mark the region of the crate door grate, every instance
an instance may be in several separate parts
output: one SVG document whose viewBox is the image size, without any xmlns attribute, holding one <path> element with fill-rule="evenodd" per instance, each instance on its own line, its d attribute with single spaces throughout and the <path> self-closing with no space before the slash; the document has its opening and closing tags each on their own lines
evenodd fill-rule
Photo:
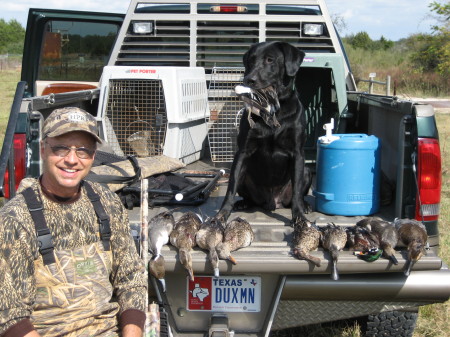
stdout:
<svg viewBox="0 0 450 337">
<path fill-rule="evenodd" d="M 147 79 L 143 80 L 129 79 L 111 79 L 109 82 L 108 99 L 105 112 L 108 122 L 112 126 L 108 128 L 106 135 L 107 139 L 115 139 L 118 141 L 111 143 L 114 153 L 125 155 L 150 156 L 159 155 L 163 153 L 167 124 L 167 114 L 162 81 L 158 79 Z"/>
<path fill-rule="evenodd" d="M 240 118 L 239 111 L 243 108 L 243 104 L 236 95 L 234 90 L 235 86 L 242 83 L 244 71 L 244 67 L 215 67 L 212 70 L 208 91 L 208 96 L 210 108 L 210 116 L 208 120 L 209 131 L 208 132 L 208 138 L 212 162 L 232 162 L 237 146 L 236 142 Z"/>
</svg>

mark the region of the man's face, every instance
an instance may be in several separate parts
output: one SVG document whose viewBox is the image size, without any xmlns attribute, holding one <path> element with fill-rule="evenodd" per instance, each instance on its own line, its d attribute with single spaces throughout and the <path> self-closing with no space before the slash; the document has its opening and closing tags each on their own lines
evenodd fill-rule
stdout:
<svg viewBox="0 0 450 337">
<path fill-rule="evenodd" d="M 43 161 L 43 170 L 42 183 L 45 188 L 52 193 L 62 197 L 70 197 L 77 193 L 80 182 L 89 172 L 94 160 L 94 155 L 96 147 L 95 139 L 87 133 L 79 131 L 74 131 L 57 137 L 47 138 L 41 142 L 41 154 Z M 72 149 L 68 151 L 67 147 Z"/>
</svg>

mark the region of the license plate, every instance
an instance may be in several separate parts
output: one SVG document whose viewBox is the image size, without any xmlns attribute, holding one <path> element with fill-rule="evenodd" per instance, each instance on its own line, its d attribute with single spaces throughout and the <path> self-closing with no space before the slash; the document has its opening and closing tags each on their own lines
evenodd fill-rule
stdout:
<svg viewBox="0 0 450 337">
<path fill-rule="evenodd" d="M 208 311 L 231 312 L 259 312 L 261 307 L 261 278 L 257 276 L 221 276 L 217 278 L 212 276 L 195 276 L 195 280 L 191 281 L 187 277 L 187 308 L 191 311 Z"/>
</svg>

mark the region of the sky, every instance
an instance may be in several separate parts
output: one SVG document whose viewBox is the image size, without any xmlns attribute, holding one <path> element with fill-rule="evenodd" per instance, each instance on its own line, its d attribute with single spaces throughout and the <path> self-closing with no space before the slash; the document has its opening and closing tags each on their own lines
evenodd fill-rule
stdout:
<svg viewBox="0 0 450 337">
<path fill-rule="evenodd" d="M 436 21 L 431 18 L 431 13 L 427 5 L 434 0 L 325 0 L 330 14 L 343 18 L 347 27 L 339 33 L 343 36 L 364 31 L 368 33 L 372 40 L 377 40 L 382 36 L 389 40 L 396 41 L 416 33 L 429 33 L 431 27 Z M 7 21 L 15 19 L 25 27 L 29 8 L 42 8 L 65 9 L 125 13 L 129 4 L 129 0 L 105 0 L 85 1 L 63 0 L 2 0 L 0 7 L 0 19 Z M 444 4 L 446 0 L 438 0 L 439 2 Z"/>
</svg>

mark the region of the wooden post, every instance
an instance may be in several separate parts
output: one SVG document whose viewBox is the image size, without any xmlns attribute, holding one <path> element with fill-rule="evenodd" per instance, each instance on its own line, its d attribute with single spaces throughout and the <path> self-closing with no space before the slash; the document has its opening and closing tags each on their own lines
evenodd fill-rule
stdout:
<svg viewBox="0 0 450 337">
<path fill-rule="evenodd" d="M 376 73 L 370 73 L 369 76 L 369 94 L 373 94 L 374 80 L 375 76 L 376 78 Z"/>
<path fill-rule="evenodd" d="M 149 256 L 148 251 L 148 186 L 148 179 L 141 179 L 141 193 L 140 197 L 141 201 L 140 210 L 141 223 L 140 244 L 140 255 L 144 262 L 145 268 L 145 275 L 148 281 L 149 276 L 148 273 Z M 147 293 L 145 305 L 146 309 L 146 322 L 144 326 L 144 337 L 150 336 L 150 317 L 148 295 Z"/>
<path fill-rule="evenodd" d="M 386 96 L 390 96 L 390 89 L 391 81 L 391 77 L 389 74 L 386 79 Z"/>
</svg>

